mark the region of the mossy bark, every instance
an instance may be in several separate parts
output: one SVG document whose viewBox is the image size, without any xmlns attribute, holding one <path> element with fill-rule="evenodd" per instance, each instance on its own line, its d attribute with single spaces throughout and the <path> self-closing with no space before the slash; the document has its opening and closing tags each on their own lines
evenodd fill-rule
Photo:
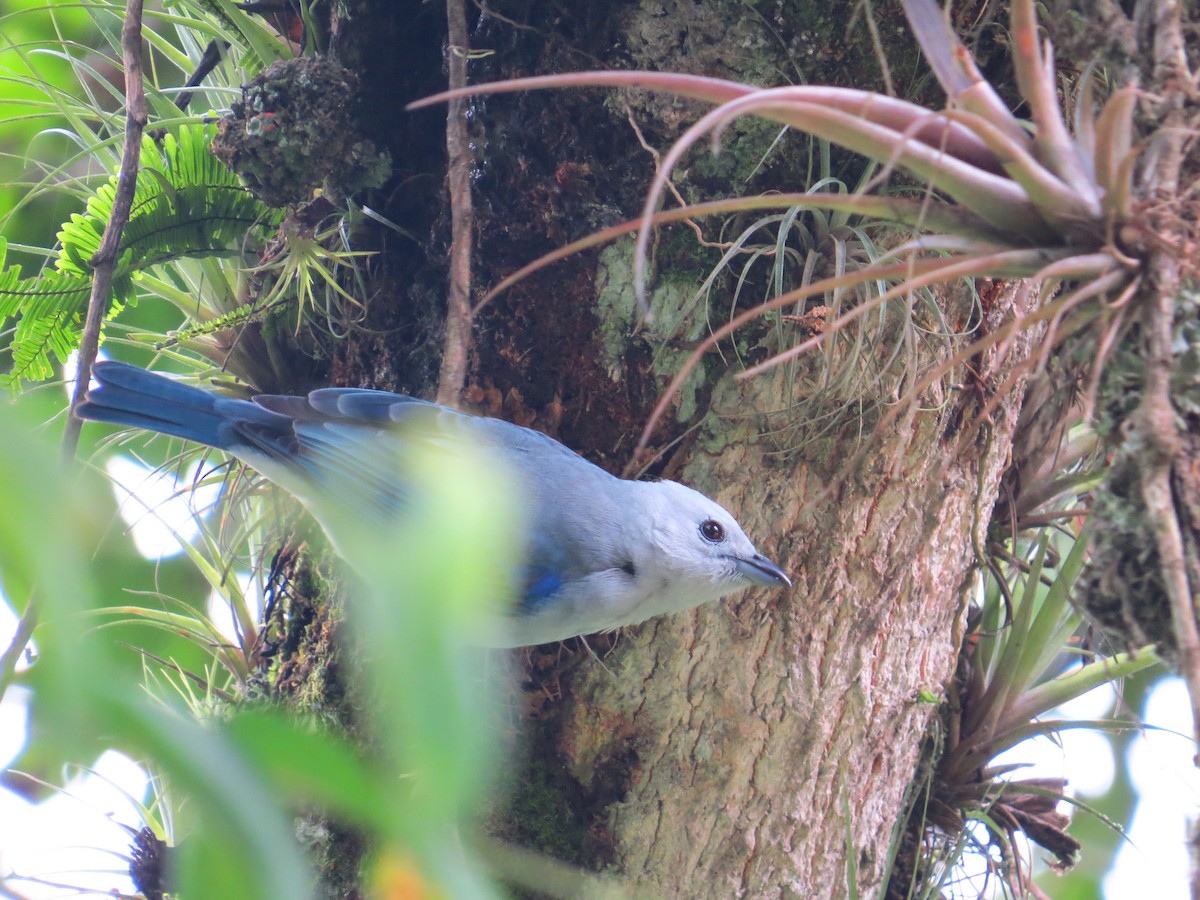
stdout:
<svg viewBox="0 0 1200 900">
<path fill-rule="evenodd" d="M 793 370 L 738 383 L 732 353 L 707 359 L 674 419 L 657 436 L 653 473 L 681 479 L 734 509 L 750 535 L 796 579 L 793 592 L 752 593 L 590 641 L 595 657 L 577 643 L 523 653 L 531 688 L 553 684 L 513 768 L 512 801 L 492 815 L 492 830 L 592 868 L 613 870 L 634 889 L 662 896 L 840 896 L 855 882 L 861 896 L 877 895 L 887 876 L 888 850 L 933 706 L 922 700 L 950 678 L 960 638 L 958 628 L 1014 427 L 1019 392 L 1000 404 L 981 431 L 963 430 L 1024 352 L 1020 345 L 974 363 L 980 393 L 946 391 L 882 430 L 880 414 L 807 442 L 804 421 L 787 421 Z M 613 472 L 628 464 L 637 437 L 680 351 L 731 307 L 729 292 L 673 335 L 638 327 L 628 316 L 629 270 L 614 250 L 569 259 L 507 291 L 477 318 L 467 398 L 483 411 L 543 429 Z M 363 131 L 390 154 L 398 170 L 371 205 L 419 237 L 417 242 L 384 230 L 358 239 L 382 252 L 371 271 L 371 327 L 331 347 L 333 381 L 432 395 L 440 350 L 448 220 L 442 189 L 443 112 L 406 114 L 401 104 L 441 88 L 442 7 L 357 2 L 339 5 L 331 31 L 334 54 L 358 73 L 366 97 Z M 473 81 L 595 67 L 676 69 L 771 84 L 802 80 L 882 89 L 884 77 L 860 3 L 737 3 L 725 0 L 540 3 L 505 0 L 474 21 L 473 48 L 491 51 L 470 72 Z M 663 152 L 697 109 L 667 98 L 559 91 L 480 100 L 475 108 L 478 289 L 565 242 L 636 213 L 656 162 L 641 141 Z M 776 130 L 747 122 L 726 133 L 719 158 L 697 152 L 675 181 L 689 200 L 747 191 L 803 189 L 813 171 L 810 142 L 793 134 L 772 149 Z M 661 237 L 656 254 L 656 302 L 669 290 L 688 295 L 721 255 L 677 230 Z M 910 97 L 923 72 L 895 1 L 872 3 L 894 86 Z M 1027 295 L 1011 289 L 996 293 L 982 327 L 997 327 Z M 767 331 L 750 329 L 732 349 L 760 359 L 773 344 Z M 834 154 L 833 170 L 853 186 L 858 174 L 852 157 Z M 842 465 L 865 442 L 865 462 L 848 473 Z M 787 441 L 762 435 L 786 423 Z"/>
</svg>

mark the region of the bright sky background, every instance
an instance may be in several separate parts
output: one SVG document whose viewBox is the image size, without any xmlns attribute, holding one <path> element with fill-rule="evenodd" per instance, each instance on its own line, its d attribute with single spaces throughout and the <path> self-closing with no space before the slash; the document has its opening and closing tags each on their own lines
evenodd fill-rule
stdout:
<svg viewBox="0 0 1200 900">
<path fill-rule="evenodd" d="M 124 755 L 111 750 L 94 762 L 92 774 L 80 770 L 69 774 L 63 793 L 36 805 L 0 786 L 0 872 L 36 876 L 61 886 L 53 887 L 18 881 L 11 886 L 30 899 L 69 896 L 61 884 L 77 886 L 111 898 L 113 891 L 133 893 L 126 871 L 130 834 L 122 825 L 137 829 L 141 824 L 135 803 L 148 801 L 147 773 Z M 1158 900 L 1189 899 L 1186 821 L 1200 812 L 1200 778 L 1192 763 L 1190 708 L 1182 680 L 1165 678 L 1149 695 L 1144 721 L 1163 730 L 1138 735 L 1130 747 L 1130 767 L 1140 799 L 1128 828 L 1130 841 L 1123 845 L 1103 883 L 1104 897 L 1116 900 L 1148 895 Z M 179 486 L 190 484 L 190 477 L 159 476 L 132 459 L 114 458 L 107 467 L 138 550 L 150 560 L 181 552 L 173 533 L 189 539 L 197 534 L 191 510 L 207 508 L 216 497 L 180 495 Z M 1072 791 L 1084 799 L 1104 794 L 1113 779 L 1115 763 L 1107 738 L 1084 730 L 1064 732 L 1059 747 L 1044 737 L 1009 751 L 1000 761 L 1035 763 L 1021 772 L 1021 777 L 1070 773 Z M 26 693 L 20 688 L 9 691 L 0 707 L 0 770 L 10 766 L 25 742 Z M 1098 718 L 1111 711 L 1115 697 L 1110 686 L 1087 694 L 1059 712 L 1070 718 Z M 6 603 L 0 606 L 0 646 L 7 646 L 17 618 Z M 232 633 L 230 616 L 213 598 L 209 611 Z"/>
</svg>

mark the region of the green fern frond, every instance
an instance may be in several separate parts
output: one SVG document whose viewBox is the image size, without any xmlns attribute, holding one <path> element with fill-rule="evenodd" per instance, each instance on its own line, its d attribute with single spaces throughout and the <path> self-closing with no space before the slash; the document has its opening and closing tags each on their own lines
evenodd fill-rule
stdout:
<svg viewBox="0 0 1200 900">
<path fill-rule="evenodd" d="M 61 362 L 76 345 L 80 326 L 79 314 L 60 311 L 50 315 L 36 318 L 23 317 L 16 330 L 13 347 L 13 369 L 4 375 L 4 380 L 10 388 L 15 390 L 22 380 L 44 380 L 54 374 L 49 363 L 49 353 L 53 352 Z"/>
<path fill-rule="evenodd" d="M 158 145 L 149 136 L 143 142 L 139 173 L 129 220 L 122 237 L 121 250 L 131 252 L 130 269 L 139 270 L 177 258 L 235 251 L 247 231 L 257 225 L 274 226 L 281 215 L 258 202 L 208 149 L 217 128 L 212 124 L 183 125 L 177 135 L 167 134 Z M 118 179 L 114 176 L 88 199 L 86 214 L 74 213 L 58 235 L 62 245 L 56 265 L 59 271 L 90 275 L 87 262 L 99 247 L 100 238 L 112 211 Z"/>
<path fill-rule="evenodd" d="M 0 382 L 15 391 L 23 381 L 44 380 L 53 374 L 50 364 L 50 353 L 62 363 L 79 343 L 82 317 L 91 291 L 91 278 L 48 270 L 42 275 L 21 279 L 19 265 L 6 270 L 0 269 L 0 323 L 11 317 L 20 317 L 12 338 L 12 369 L 0 377 Z M 125 272 L 114 280 L 114 293 L 134 300 L 127 266 L 117 266 Z M 120 312 L 127 304 L 116 300 L 109 312 L 109 319 Z M 0 265 L 3 260 L 3 242 L 0 240 Z"/>
<path fill-rule="evenodd" d="M 23 380 L 43 380 L 52 374 L 48 355 L 53 352 L 61 362 L 77 342 L 81 310 L 85 308 L 90 291 L 90 280 L 73 275 L 66 275 L 48 270 L 47 276 L 22 279 L 20 266 L 2 269 L 7 244 L 0 239 L 0 324 L 17 315 L 21 316 L 12 339 L 12 369 L 1 379 L 11 387 L 16 387 Z"/>
<path fill-rule="evenodd" d="M 156 349 L 164 349 L 189 342 L 197 338 L 213 335 L 226 330 L 236 329 L 251 323 L 261 321 L 270 313 L 281 305 L 283 301 L 278 299 L 272 302 L 243 305 L 229 312 L 171 333 L 169 339 L 156 345 Z"/>
<path fill-rule="evenodd" d="M 0 325 L 6 320 L 21 314 L 28 309 L 43 315 L 50 311 L 62 309 L 81 309 L 80 302 L 85 304 L 90 288 L 90 280 L 47 270 L 46 274 L 23 279 L 21 267 L 17 265 L 8 268 L 4 266 L 7 250 L 7 242 L 0 237 Z"/>
<path fill-rule="evenodd" d="M 269 230 L 277 226 L 282 214 L 258 202 L 207 148 L 217 130 L 212 124 L 186 124 L 157 142 L 147 136 L 142 145 L 139 172 L 129 221 L 124 230 L 112 288 L 113 303 L 109 317 L 136 301 L 135 273 L 176 259 L 240 253 L 248 232 L 258 227 Z M 72 214 L 59 233 L 60 247 L 55 264 L 34 277 L 22 278 L 19 265 L 4 269 L 4 247 L 0 244 L 0 329 L 11 318 L 19 319 L 12 341 L 12 369 L 0 379 L 14 390 L 24 380 L 40 380 L 51 376 L 50 353 L 62 361 L 78 343 L 80 321 L 90 294 L 91 265 L 114 205 L 117 181 L 115 174 L 88 198 L 85 212 Z"/>
</svg>

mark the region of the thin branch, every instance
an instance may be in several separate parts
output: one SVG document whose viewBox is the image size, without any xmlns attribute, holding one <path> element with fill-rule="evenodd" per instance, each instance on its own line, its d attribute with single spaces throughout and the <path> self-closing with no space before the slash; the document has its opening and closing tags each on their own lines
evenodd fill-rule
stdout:
<svg viewBox="0 0 1200 900">
<path fill-rule="evenodd" d="M 1187 47 L 1182 20 L 1183 12 L 1177 0 L 1157 0 L 1152 4 L 1153 28 L 1153 59 L 1155 85 L 1168 85 L 1176 96 L 1172 101 L 1180 103 L 1189 92 L 1195 98 L 1187 62 Z M 1169 125 L 1185 126 L 1181 120 L 1174 123 L 1163 123 Z"/>
<path fill-rule="evenodd" d="M 1170 393 L 1174 357 L 1172 345 L 1174 302 L 1182 279 L 1176 255 L 1169 250 L 1155 253 L 1148 266 L 1151 277 L 1145 324 L 1146 332 L 1145 387 L 1136 420 L 1145 448 L 1139 455 L 1142 492 L 1160 559 L 1161 572 L 1171 609 L 1173 628 L 1178 648 L 1180 672 L 1187 684 L 1192 707 L 1194 736 L 1200 741 L 1200 629 L 1187 573 L 1186 554 L 1171 485 L 1172 468 L 1183 446 Z M 1155 83 L 1171 88 L 1162 108 L 1167 110 L 1159 129 L 1162 151 L 1146 185 L 1153 197 L 1172 197 L 1177 194 L 1182 163 L 1181 108 L 1184 100 L 1181 91 L 1187 76 L 1178 6 L 1158 3 L 1153 58 Z M 1168 228 L 1157 228 L 1155 232 L 1165 236 Z"/>
<path fill-rule="evenodd" d="M 1145 448 L 1139 456 L 1143 497 L 1154 533 L 1179 654 L 1179 670 L 1188 687 L 1193 717 L 1193 735 L 1200 744 L 1200 627 L 1188 577 L 1187 556 L 1171 484 L 1172 470 L 1183 448 L 1178 421 L 1171 397 L 1171 377 L 1174 361 L 1172 342 L 1174 303 L 1182 280 L 1178 256 L 1169 239 L 1172 222 L 1159 220 L 1154 229 L 1168 249 L 1156 252 L 1150 260 L 1149 301 L 1146 306 L 1145 389 L 1135 420 Z M 1183 163 L 1184 110 L 1191 86 L 1184 47 L 1180 6 L 1162 0 L 1154 4 L 1155 26 L 1153 52 L 1154 82 L 1166 89 L 1162 108 L 1166 111 L 1159 126 L 1160 154 L 1147 182 L 1148 193 L 1156 199 L 1177 197 Z M 1193 896 L 1200 895 L 1200 873 L 1193 862 Z"/>
<path fill-rule="evenodd" d="M 24 611 L 16 626 L 13 636 L 8 646 L 0 657 L 0 701 L 2 701 L 8 687 L 12 681 L 17 665 L 32 637 L 38 621 L 38 606 L 34 593 L 31 591 Z"/>
<path fill-rule="evenodd" d="M 864 0 L 864 18 L 871 40 L 876 59 L 880 66 L 881 74 L 884 85 L 884 93 L 890 96 L 895 96 L 896 92 L 887 57 L 874 13 L 869 0 Z M 857 8 L 854 14 L 857 15 Z"/>
<path fill-rule="evenodd" d="M 451 243 L 449 257 L 450 277 L 444 351 L 439 375 L 438 402 L 457 407 L 465 383 L 468 360 L 472 339 L 471 274 L 473 215 L 470 176 L 472 161 L 467 122 L 467 102 L 465 98 L 452 99 L 448 105 L 446 140 L 448 156 L 448 185 L 451 213 Z M 449 90 L 463 89 L 467 83 L 467 68 L 470 52 L 464 0 L 447 0 Z"/>
<path fill-rule="evenodd" d="M 77 448 L 82 422 L 75 412 L 87 392 L 91 369 L 97 355 L 103 321 L 108 313 L 113 278 L 120 249 L 121 236 L 129 218 L 136 185 L 143 132 L 147 119 L 141 58 L 143 0 L 129 0 L 121 38 L 125 76 L 126 120 L 121 166 L 111 215 L 105 228 L 99 248 L 90 261 L 93 271 L 92 287 L 79 350 L 76 379 L 62 445 L 63 457 L 73 459 Z"/>
<path fill-rule="evenodd" d="M 176 96 L 175 105 L 180 111 L 186 111 L 196 93 L 193 89 L 199 87 L 207 76 L 219 65 L 223 56 L 231 46 L 229 42 L 213 38 L 207 45 L 192 74 L 184 85 L 186 89 Z"/>
<path fill-rule="evenodd" d="M 1174 631 L 1179 653 L 1179 669 L 1188 686 L 1192 709 L 1194 738 L 1200 743 L 1200 628 L 1197 624 L 1196 611 L 1187 575 L 1185 550 L 1171 485 L 1171 470 L 1181 448 L 1174 409 L 1170 397 L 1170 376 L 1173 358 L 1172 349 L 1173 293 L 1165 281 L 1178 273 L 1174 262 L 1160 258 L 1152 291 L 1152 304 L 1148 310 L 1148 331 L 1145 390 L 1138 416 L 1146 451 L 1139 454 L 1143 497 L 1154 533 L 1163 577 L 1170 604 Z"/>
</svg>

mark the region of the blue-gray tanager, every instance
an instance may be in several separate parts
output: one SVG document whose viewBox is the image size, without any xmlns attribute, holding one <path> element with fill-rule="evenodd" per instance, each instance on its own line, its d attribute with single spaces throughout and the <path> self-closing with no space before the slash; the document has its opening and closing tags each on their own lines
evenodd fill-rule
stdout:
<svg viewBox="0 0 1200 900">
<path fill-rule="evenodd" d="M 364 516 L 378 514 L 381 529 L 402 510 L 412 484 L 406 484 L 403 460 L 416 441 L 437 447 L 464 443 L 496 458 L 512 472 L 520 505 L 525 559 L 515 568 L 516 602 L 499 645 L 532 645 L 641 622 L 653 616 L 696 606 L 750 586 L 791 587 L 786 573 L 757 551 L 729 511 L 696 491 L 672 481 L 643 482 L 620 479 L 595 466 L 548 436 L 502 420 L 468 415 L 431 402 L 389 392 L 346 388 L 319 389 L 304 397 L 266 395 L 250 401 L 223 397 L 123 363 L 100 362 L 92 369 L 95 382 L 78 410 L 79 417 L 159 432 L 218 448 L 241 460 L 300 499 L 325 527 L 336 549 L 339 540 L 320 513 L 329 503 L 350 504 Z"/>
</svg>

